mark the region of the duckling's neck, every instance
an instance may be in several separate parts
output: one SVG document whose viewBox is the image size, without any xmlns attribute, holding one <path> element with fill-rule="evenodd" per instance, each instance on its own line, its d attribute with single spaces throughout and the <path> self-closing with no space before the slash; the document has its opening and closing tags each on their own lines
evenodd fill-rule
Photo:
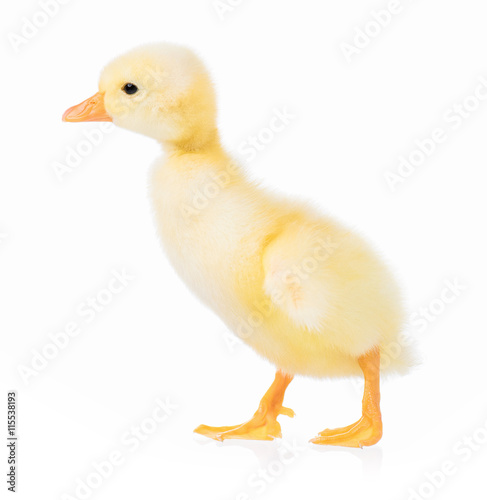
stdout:
<svg viewBox="0 0 487 500">
<path fill-rule="evenodd" d="M 161 141 L 166 152 L 170 155 L 178 155 L 190 153 L 197 153 L 201 154 L 210 153 L 214 153 L 222 150 L 218 130 L 215 126 L 216 128 L 193 131 L 190 132 L 181 138 L 176 140 Z"/>
</svg>

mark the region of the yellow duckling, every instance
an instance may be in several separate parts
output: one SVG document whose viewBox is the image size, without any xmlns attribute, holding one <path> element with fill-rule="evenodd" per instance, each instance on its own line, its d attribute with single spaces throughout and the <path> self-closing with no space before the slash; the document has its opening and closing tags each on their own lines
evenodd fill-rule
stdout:
<svg viewBox="0 0 487 500">
<path fill-rule="evenodd" d="M 216 108 L 213 86 L 203 64 L 189 49 L 170 44 L 154 44 L 135 49 L 111 62 L 102 72 L 97 93 L 82 103 L 67 110 L 63 116 L 64 121 L 112 121 L 117 125 L 154 138 L 166 148 L 167 156 L 157 161 L 152 174 L 151 190 L 157 226 L 169 260 L 189 288 L 223 319 L 227 327 L 278 368 L 275 379 L 252 418 L 244 424 L 227 427 L 200 426 L 194 431 L 220 441 L 228 438 L 269 440 L 282 436 L 277 417 L 281 414 L 293 416 L 293 411 L 282 406 L 285 390 L 295 374 L 319 377 L 337 377 L 363 374 L 365 382 L 361 419 L 347 427 L 324 431 L 310 441 L 321 444 L 361 447 L 376 444 L 382 436 L 379 388 L 382 352 L 389 346 L 398 345 L 403 313 L 396 284 L 381 261 L 360 237 L 306 205 L 272 194 L 250 180 L 221 146 L 216 123 Z M 410 353 L 404 346 L 400 353 L 383 364 L 382 370 L 401 372 L 410 367 Z"/>
</svg>

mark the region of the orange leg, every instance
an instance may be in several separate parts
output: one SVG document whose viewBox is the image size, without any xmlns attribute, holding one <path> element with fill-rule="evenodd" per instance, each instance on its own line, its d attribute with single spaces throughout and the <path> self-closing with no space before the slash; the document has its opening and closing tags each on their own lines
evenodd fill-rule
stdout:
<svg viewBox="0 0 487 500">
<path fill-rule="evenodd" d="M 277 421 L 277 417 L 281 414 L 293 417 L 295 413 L 290 409 L 282 406 L 285 390 L 294 377 L 279 371 L 275 375 L 274 381 L 260 402 L 258 409 L 250 420 L 242 424 L 234 426 L 214 427 L 203 425 L 198 426 L 194 431 L 195 432 L 219 441 L 226 439 L 241 439 L 264 440 L 271 440 L 282 437 L 280 425 Z"/>
<path fill-rule="evenodd" d="M 319 444 L 353 447 L 357 447 L 370 446 L 377 443 L 382 438 L 382 424 L 380 408 L 380 353 L 378 349 L 374 349 L 357 359 L 363 372 L 365 380 L 364 394 L 362 404 L 362 417 L 355 423 L 346 427 L 325 430 L 316 437 L 311 440 L 312 443 Z"/>
</svg>

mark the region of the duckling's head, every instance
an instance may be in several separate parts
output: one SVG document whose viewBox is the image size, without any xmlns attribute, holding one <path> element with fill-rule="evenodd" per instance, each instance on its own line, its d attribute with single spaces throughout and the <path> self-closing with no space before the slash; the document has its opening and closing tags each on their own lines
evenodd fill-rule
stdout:
<svg viewBox="0 0 487 500">
<path fill-rule="evenodd" d="M 63 121 L 112 121 L 119 126 L 155 138 L 172 149 L 195 150 L 210 146 L 217 142 L 215 98 L 212 83 L 204 66 L 194 53 L 185 47 L 166 43 L 141 46 L 115 59 L 103 69 L 99 82 L 99 90 L 94 96 L 67 110 L 63 116 Z"/>
</svg>

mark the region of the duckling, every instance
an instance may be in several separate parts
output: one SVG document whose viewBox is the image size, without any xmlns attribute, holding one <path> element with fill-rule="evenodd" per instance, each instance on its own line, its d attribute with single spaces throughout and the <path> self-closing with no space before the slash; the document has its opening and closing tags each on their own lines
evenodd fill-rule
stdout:
<svg viewBox="0 0 487 500">
<path fill-rule="evenodd" d="M 178 45 L 165 43 L 146 45 L 132 50 L 109 63 L 102 71 L 97 94 L 64 112 L 63 120 L 69 122 L 94 121 L 113 121 L 115 125 L 146 135 L 160 142 L 167 154 L 155 163 L 151 176 L 151 195 L 156 223 L 167 257 L 188 288 L 219 316 L 231 331 L 276 367 L 275 378 L 251 419 L 240 425 L 217 427 L 200 425 L 195 432 L 216 440 L 235 439 L 271 440 L 282 436 L 278 415 L 294 416 L 294 412 L 283 405 L 284 393 L 295 375 L 323 378 L 363 376 L 365 381 L 361 417 L 357 422 L 343 428 L 326 429 L 310 441 L 316 444 L 360 447 L 373 445 L 381 439 L 380 380 L 382 372 L 406 372 L 412 363 L 411 348 L 399 339 L 404 317 L 398 286 L 383 262 L 361 237 L 307 204 L 274 194 L 249 178 L 243 169 L 221 145 L 216 122 L 216 104 L 213 86 L 205 66 L 191 50 Z M 394 356 L 383 356 L 391 346 L 400 346 Z"/>
</svg>

